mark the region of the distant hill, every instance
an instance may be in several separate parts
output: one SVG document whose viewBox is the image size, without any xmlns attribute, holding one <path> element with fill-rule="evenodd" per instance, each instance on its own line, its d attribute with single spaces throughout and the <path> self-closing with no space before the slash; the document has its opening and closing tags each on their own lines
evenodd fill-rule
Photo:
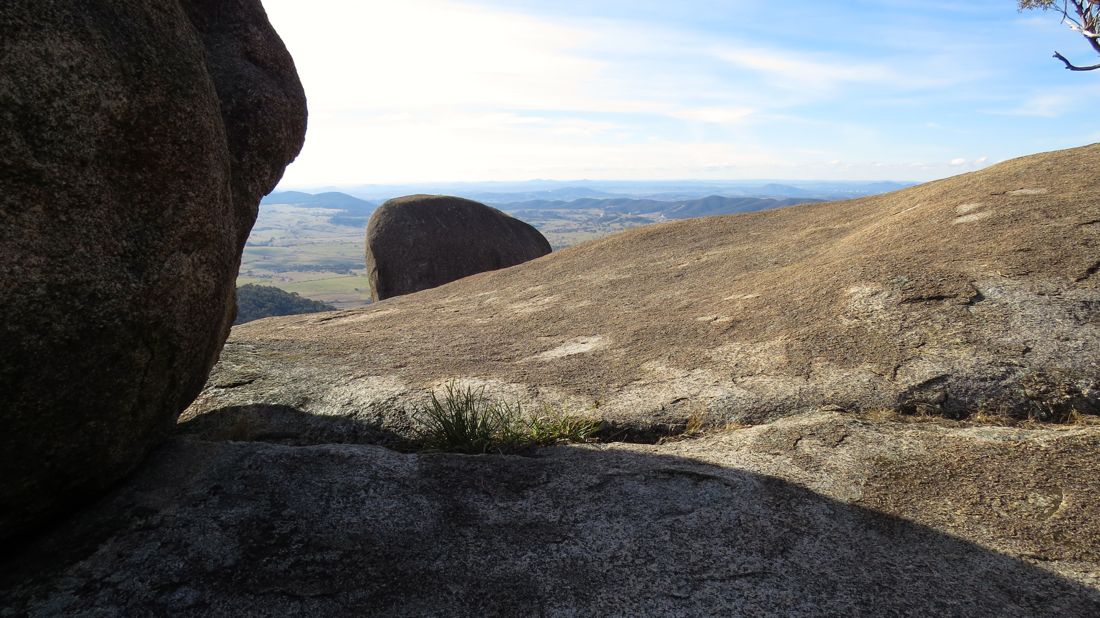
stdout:
<svg viewBox="0 0 1100 618">
<path fill-rule="evenodd" d="M 674 206 L 660 211 L 667 219 L 679 219 L 760 211 L 803 203 L 818 202 L 822 200 L 795 198 L 778 199 L 758 198 L 733 198 L 718 196 L 712 196 L 678 203 Z"/>
<path fill-rule="evenodd" d="M 768 197 L 796 198 L 801 197 L 820 197 L 820 193 L 810 190 L 798 187 L 782 184 L 770 183 L 756 189 L 761 196 Z"/>
<path fill-rule="evenodd" d="M 357 198 L 346 193 L 330 192 L 315 194 L 293 191 L 271 193 L 261 200 L 261 204 L 283 204 L 303 207 L 345 210 L 348 214 L 363 215 L 369 215 L 378 206 L 374 203 Z"/>
<path fill-rule="evenodd" d="M 539 211 L 576 210 L 599 209 L 605 212 L 626 215 L 656 215 L 668 219 L 679 219 L 760 211 L 803 203 L 821 201 L 812 199 L 796 198 L 775 199 L 771 198 L 737 197 L 728 197 L 715 195 L 698 199 L 666 201 L 662 200 L 621 198 L 607 199 L 580 199 L 569 201 L 557 201 L 537 200 L 495 205 L 499 209 L 515 213 Z"/>
<path fill-rule="evenodd" d="M 237 317 L 234 324 L 241 324 L 266 317 L 302 314 L 334 310 L 335 307 L 269 286 L 264 286 L 253 284 L 248 284 L 237 288 L 237 300 L 238 308 Z"/>
<path fill-rule="evenodd" d="M 846 199 L 888 192 L 911 186 L 912 182 L 877 181 L 780 180 L 677 180 L 639 181 L 578 180 L 562 181 L 539 180 L 516 182 L 421 183 L 393 185 L 364 185 L 326 188 L 330 191 L 342 191 L 365 199 L 380 202 L 395 197 L 421 193 L 459 196 L 493 205 L 535 200 L 568 201 L 586 198 L 613 198 L 654 199 L 667 201 L 697 199 L 712 195 L 732 197 Z"/>
<path fill-rule="evenodd" d="M 610 198 L 623 197 L 623 195 L 609 192 L 596 190 L 585 187 L 564 187 L 564 188 L 522 192 L 487 192 L 471 193 L 469 198 L 485 203 L 502 202 L 515 202 L 539 200 L 556 201 L 567 201 L 591 198 Z"/>
<path fill-rule="evenodd" d="M 870 182 L 851 182 L 805 181 L 796 185 L 784 183 L 769 183 L 743 189 L 748 196 L 761 197 L 788 198 L 812 198 L 820 200 L 838 200 L 869 196 L 896 191 L 913 185 L 913 183 L 888 181 Z"/>
<path fill-rule="evenodd" d="M 307 208 L 318 208 L 344 211 L 340 214 L 333 215 L 328 221 L 333 224 L 355 227 L 364 227 L 373 211 L 377 208 L 377 204 L 340 192 L 327 192 L 315 194 L 293 191 L 271 193 L 262 199 L 261 205 L 289 205 Z"/>
</svg>

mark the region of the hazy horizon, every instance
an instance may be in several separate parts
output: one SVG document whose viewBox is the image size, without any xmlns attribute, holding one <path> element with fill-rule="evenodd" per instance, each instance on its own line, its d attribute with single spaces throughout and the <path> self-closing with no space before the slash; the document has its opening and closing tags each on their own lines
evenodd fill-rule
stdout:
<svg viewBox="0 0 1100 618">
<path fill-rule="evenodd" d="M 305 193 L 342 192 L 369 187 L 420 187 L 443 186 L 493 186 L 498 185 L 528 188 L 532 186 L 551 185 L 566 187 L 582 187 L 594 185 L 682 185 L 748 186 L 780 184 L 796 187 L 808 185 L 822 185 L 827 184 L 846 185 L 893 184 L 909 186 L 920 181 L 901 179 L 850 179 L 836 180 L 808 178 L 777 178 L 713 179 L 693 178 L 637 179 L 612 178 L 606 179 L 578 178 L 573 179 L 532 178 L 513 180 L 466 180 L 442 181 L 428 180 L 408 182 L 384 182 L 356 183 L 333 185 L 317 185 L 289 186 L 281 183 L 275 192 L 301 192 Z"/>
</svg>

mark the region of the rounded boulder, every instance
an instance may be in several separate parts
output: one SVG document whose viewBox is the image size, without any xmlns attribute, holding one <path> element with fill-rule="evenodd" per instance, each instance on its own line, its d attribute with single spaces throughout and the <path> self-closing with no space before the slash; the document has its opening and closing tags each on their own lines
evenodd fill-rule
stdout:
<svg viewBox="0 0 1100 618">
<path fill-rule="evenodd" d="M 388 200 L 371 216 L 366 233 L 366 262 L 374 301 L 432 288 L 479 273 L 513 266 L 551 253 L 551 246 L 542 234 L 532 226 L 505 213 L 475 201 L 451 196 L 415 195 Z"/>
</svg>

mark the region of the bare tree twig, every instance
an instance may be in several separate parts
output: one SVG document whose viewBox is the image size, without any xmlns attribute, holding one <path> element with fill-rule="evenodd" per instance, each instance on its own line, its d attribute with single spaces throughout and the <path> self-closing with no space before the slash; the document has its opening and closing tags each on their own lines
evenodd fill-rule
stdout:
<svg viewBox="0 0 1100 618">
<path fill-rule="evenodd" d="M 1089 66 L 1084 66 L 1084 67 L 1075 65 L 1064 56 L 1058 52 L 1055 52 L 1053 57 L 1061 61 L 1066 65 L 1065 68 L 1072 71 L 1090 71 L 1100 69 L 1100 64 Z"/>
</svg>

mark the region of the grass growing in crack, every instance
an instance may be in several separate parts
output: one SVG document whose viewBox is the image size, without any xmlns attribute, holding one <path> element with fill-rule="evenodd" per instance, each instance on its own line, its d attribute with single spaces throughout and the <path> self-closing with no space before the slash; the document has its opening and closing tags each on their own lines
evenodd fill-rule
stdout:
<svg viewBox="0 0 1100 618">
<path fill-rule="evenodd" d="M 425 449 L 472 454 L 481 454 L 491 452 L 498 448 L 506 435 L 509 425 L 514 422 L 512 408 L 497 405 L 485 397 L 482 389 L 459 389 L 452 383 L 446 386 L 442 401 L 434 391 L 428 403 L 418 408 L 412 416 L 420 426 L 420 439 Z"/>
<path fill-rule="evenodd" d="M 544 407 L 543 414 L 527 418 L 522 418 L 517 425 L 518 432 L 517 437 L 519 441 L 535 446 L 543 446 L 555 444 L 585 442 L 590 441 L 601 428 L 602 422 L 591 419 L 570 414 Z"/>
<path fill-rule="evenodd" d="M 433 391 L 429 401 L 415 410 L 413 416 L 419 427 L 419 446 L 426 450 L 475 454 L 520 452 L 535 447 L 563 443 L 588 441 L 600 428 L 601 422 L 545 408 L 542 414 L 527 416 L 519 404 L 510 404 L 487 397 L 481 388 L 460 388 L 451 382 L 445 387 L 442 397 Z"/>
<path fill-rule="evenodd" d="M 945 424 L 947 425 L 1012 427 L 1026 429 L 1059 426 L 1093 426 L 1100 425 L 1100 415 L 1081 412 L 1075 409 L 1055 415 L 1044 416 L 1036 414 L 1025 416 L 981 409 L 966 413 L 949 416 L 924 411 L 904 412 L 892 409 L 877 409 L 858 413 L 862 417 L 873 421 L 888 422 Z"/>
</svg>

